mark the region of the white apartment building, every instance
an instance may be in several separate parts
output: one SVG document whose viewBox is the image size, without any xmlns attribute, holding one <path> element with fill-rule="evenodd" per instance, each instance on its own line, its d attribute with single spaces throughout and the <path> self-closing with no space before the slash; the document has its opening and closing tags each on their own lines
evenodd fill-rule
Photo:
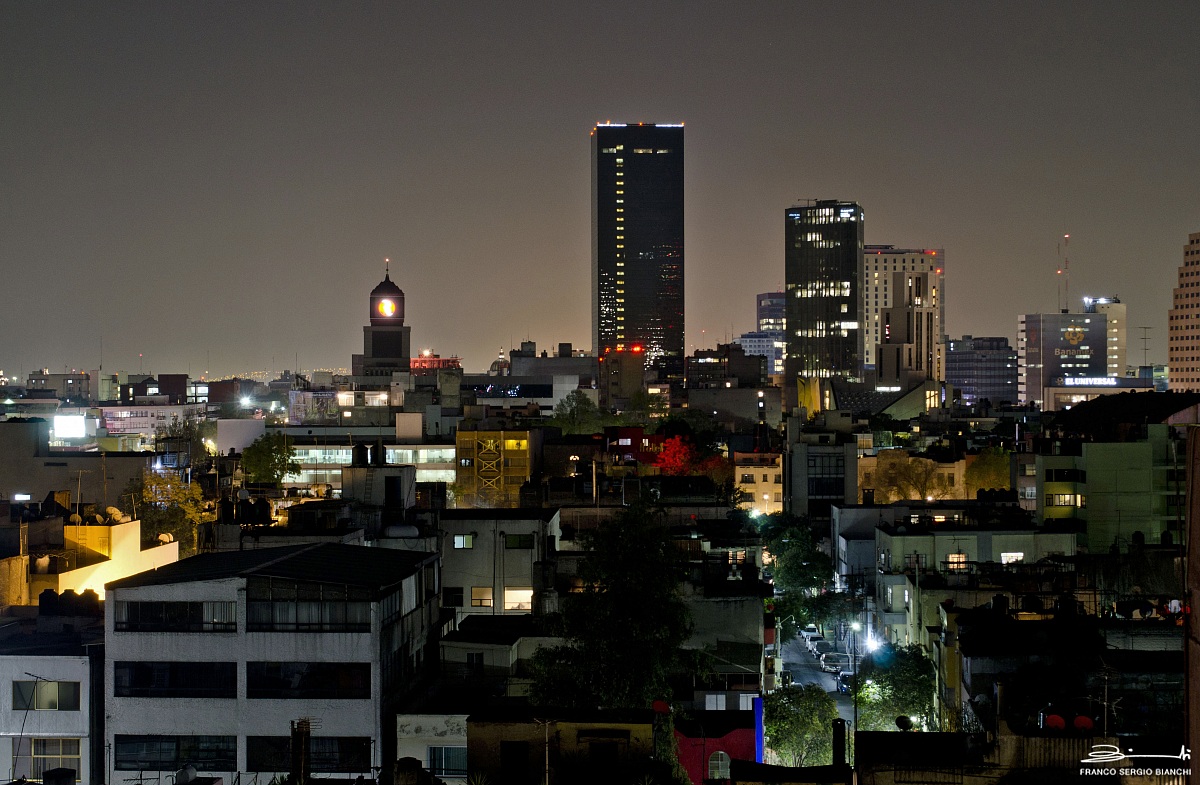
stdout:
<svg viewBox="0 0 1200 785">
<path fill-rule="evenodd" d="M 340 544 L 317 544 L 200 555 L 108 584 L 105 663 L 105 742 L 111 750 L 105 782 L 173 773 L 189 763 L 202 775 L 223 777 L 227 781 L 267 780 L 289 769 L 290 728 L 300 718 L 309 718 L 313 729 L 309 747 L 312 774 L 372 778 L 372 772 L 395 763 L 395 711 L 398 700 L 421 680 L 437 655 L 426 656 L 438 615 L 438 555 Z"/>
</svg>

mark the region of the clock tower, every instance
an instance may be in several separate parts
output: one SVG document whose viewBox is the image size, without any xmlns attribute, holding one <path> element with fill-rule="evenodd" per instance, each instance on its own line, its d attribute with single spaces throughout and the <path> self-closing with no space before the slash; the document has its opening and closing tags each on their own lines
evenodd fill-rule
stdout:
<svg viewBox="0 0 1200 785">
<path fill-rule="evenodd" d="M 405 299 L 403 291 L 390 278 L 390 272 L 385 266 L 385 278 L 370 292 L 369 305 L 369 325 L 364 326 L 364 352 L 360 355 L 354 355 L 352 361 L 354 376 L 380 376 L 389 377 L 396 372 L 408 372 L 410 368 L 410 327 L 404 324 Z"/>
</svg>

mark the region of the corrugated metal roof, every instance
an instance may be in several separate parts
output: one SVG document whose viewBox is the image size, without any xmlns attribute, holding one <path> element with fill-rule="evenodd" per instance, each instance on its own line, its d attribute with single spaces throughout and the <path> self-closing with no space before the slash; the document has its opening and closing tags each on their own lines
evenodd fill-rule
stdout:
<svg viewBox="0 0 1200 785">
<path fill-rule="evenodd" d="M 435 560 L 438 554 L 333 543 L 318 543 L 241 551 L 201 554 L 149 571 L 108 583 L 107 590 L 157 585 L 165 585 L 239 577 L 270 577 L 321 583 L 334 583 L 365 587 L 375 592 L 382 592 L 398 584 L 405 578 L 415 573 L 424 563 Z"/>
</svg>

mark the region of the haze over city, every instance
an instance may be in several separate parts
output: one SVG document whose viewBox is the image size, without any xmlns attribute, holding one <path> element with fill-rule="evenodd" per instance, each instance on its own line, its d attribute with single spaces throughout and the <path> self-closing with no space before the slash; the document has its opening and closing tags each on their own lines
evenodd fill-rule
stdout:
<svg viewBox="0 0 1200 785">
<path fill-rule="evenodd" d="M 1200 228 L 1199 92 L 1193 53 L 1200 8 L 1193 4 L 1006 4 L 998 7 L 922 4 L 882 14 L 870 5 L 540 4 L 401 6 L 298 4 L 6 4 L 0 8 L 0 127 L 8 143 L 0 154 L 0 253 L 9 300 L 0 368 L 20 379 L 37 367 L 222 374 L 347 366 L 361 339 L 364 295 L 380 280 L 386 256 L 405 294 L 414 347 L 460 357 L 473 372 L 523 340 L 590 348 L 590 130 L 597 121 L 686 122 L 686 349 L 711 346 L 754 327 L 754 294 L 783 287 L 783 210 L 803 198 L 854 200 L 864 207 L 867 243 L 946 249 L 947 335 L 1015 335 L 1017 313 L 1054 311 L 1067 296 L 1057 274 L 1061 237 L 1070 233 L 1070 307 L 1084 294 L 1118 296 L 1128 305 L 1130 362 L 1166 362 L 1166 312 L 1187 234 Z"/>
</svg>

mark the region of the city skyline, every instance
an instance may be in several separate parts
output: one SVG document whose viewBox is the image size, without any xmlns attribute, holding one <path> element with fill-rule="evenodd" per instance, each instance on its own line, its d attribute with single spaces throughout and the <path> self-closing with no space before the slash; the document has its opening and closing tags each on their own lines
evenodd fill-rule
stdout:
<svg viewBox="0 0 1200 785">
<path fill-rule="evenodd" d="M 806 198 L 853 200 L 867 212 L 865 243 L 944 248 L 953 262 L 947 272 L 947 335 L 1016 336 L 1018 314 L 1052 312 L 1065 294 L 1057 270 L 1063 234 L 1070 234 L 1071 309 L 1082 310 L 1082 295 L 1117 295 L 1128 306 L 1130 363 L 1167 361 L 1167 316 L 1183 245 L 1200 228 L 1199 153 L 1191 142 L 1200 107 L 1188 56 L 1200 9 L 1190 6 L 1135 8 L 1113 3 L 991 9 L 931 3 L 893 14 L 866 7 L 729 8 L 723 5 L 619 5 L 593 9 L 544 5 L 403 9 L 298 5 L 166 6 L 138 3 L 103 7 L 9 4 L 0 9 L 0 107 L 8 146 L 0 155 L 0 247 L 9 299 L 0 368 L 18 379 L 41 367 L 205 374 L 349 366 L 362 327 L 361 304 L 392 258 L 391 276 L 406 293 L 413 352 L 428 348 L 478 371 L 522 340 L 589 347 L 589 129 L 603 120 L 686 122 L 687 353 L 754 328 L 754 295 L 784 285 L 784 252 L 778 212 Z M 1144 355 L 1141 326 L 1152 327 Z"/>
</svg>

